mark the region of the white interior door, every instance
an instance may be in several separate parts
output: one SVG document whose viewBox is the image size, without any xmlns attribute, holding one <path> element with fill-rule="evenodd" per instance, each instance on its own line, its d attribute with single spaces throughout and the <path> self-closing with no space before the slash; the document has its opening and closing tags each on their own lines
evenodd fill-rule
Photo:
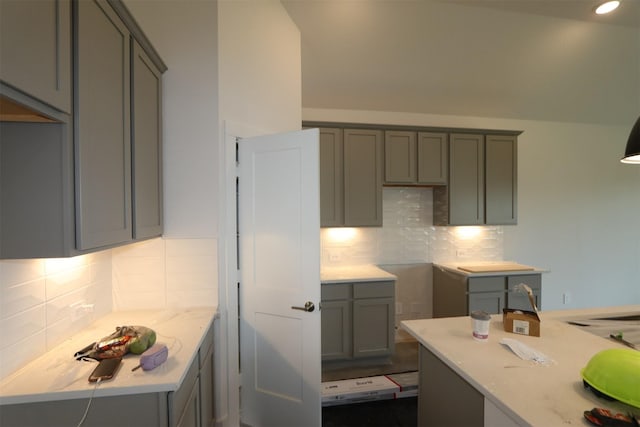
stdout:
<svg viewBox="0 0 640 427">
<path fill-rule="evenodd" d="M 273 426 L 320 427 L 321 420 L 320 276 L 319 134 L 317 129 L 242 139 L 238 143 L 238 228 L 239 232 L 240 326 L 241 417 L 243 423 L 254 427 Z M 313 312 L 292 307 L 309 307 L 314 306 Z"/>
</svg>

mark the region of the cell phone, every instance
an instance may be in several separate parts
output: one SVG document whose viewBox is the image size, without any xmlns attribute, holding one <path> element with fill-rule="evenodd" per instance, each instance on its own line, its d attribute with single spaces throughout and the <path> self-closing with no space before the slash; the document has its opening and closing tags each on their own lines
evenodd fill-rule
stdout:
<svg viewBox="0 0 640 427">
<path fill-rule="evenodd" d="M 112 358 L 101 360 L 93 371 L 88 378 L 89 382 L 105 381 L 114 377 L 121 365 L 122 358 Z"/>
</svg>

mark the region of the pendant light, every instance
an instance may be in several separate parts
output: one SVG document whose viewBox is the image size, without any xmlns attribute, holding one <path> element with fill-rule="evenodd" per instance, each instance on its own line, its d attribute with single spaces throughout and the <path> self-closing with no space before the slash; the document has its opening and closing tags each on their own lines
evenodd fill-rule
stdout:
<svg viewBox="0 0 640 427">
<path fill-rule="evenodd" d="M 640 164 L 640 116 L 636 122 L 632 129 L 628 139 L 626 147 L 624 156 L 620 161 L 624 163 L 636 164 Z"/>
</svg>

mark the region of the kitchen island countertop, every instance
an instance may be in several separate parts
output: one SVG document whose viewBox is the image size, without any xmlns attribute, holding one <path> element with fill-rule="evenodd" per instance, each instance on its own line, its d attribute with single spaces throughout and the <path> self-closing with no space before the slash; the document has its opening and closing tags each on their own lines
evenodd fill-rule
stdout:
<svg viewBox="0 0 640 427">
<path fill-rule="evenodd" d="M 367 264 L 365 265 L 359 265 L 339 267 L 327 267 L 321 269 L 321 280 L 322 284 L 363 282 L 376 281 L 394 281 L 398 278 L 396 276 L 374 265 Z"/>
<path fill-rule="evenodd" d="M 408 320 L 402 322 L 402 327 L 418 340 L 421 345 L 444 363 L 494 405 L 516 425 L 549 426 L 574 425 L 585 425 L 582 413 L 595 407 L 605 407 L 624 413 L 632 412 L 639 416 L 640 409 L 617 402 L 610 402 L 596 397 L 591 391 L 584 389 L 580 372 L 594 354 L 607 348 L 624 348 L 622 344 L 609 339 L 597 336 L 567 322 L 572 319 L 608 315 L 623 315 L 631 313 L 640 313 L 640 305 L 617 307 L 541 312 L 541 337 L 531 337 L 504 332 L 502 315 L 492 315 L 488 342 L 478 342 L 472 339 L 470 318 L 466 316 L 434 319 Z M 553 359 L 551 366 L 542 366 L 520 359 L 507 347 L 499 343 L 502 338 L 515 339 Z"/>
<path fill-rule="evenodd" d="M 198 354 L 198 349 L 205 339 L 205 333 L 209 331 L 217 311 L 215 307 L 168 310 L 148 310 L 113 312 L 99 319 L 82 331 L 75 334 L 13 374 L 0 382 L 0 405 L 39 402 L 94 397 L 175 391 L 180 386 L 191 364 Z M 168 357 L 165 363 L 149 372 L 139 369 L 132 371 L 139 361 L 139 356 L 131 354 L 125 355 L 120 369 L 114 378 L 100 383 L 97 387 L 86 379 L 96 366 L 96 362 L 76 361 L 74 357 L 75 352 L 115 331 L 116 326 L 137 325 L 150 327 L 157 333 L 157 343 L 164 343 L 169 349 Z"/>
</svg>

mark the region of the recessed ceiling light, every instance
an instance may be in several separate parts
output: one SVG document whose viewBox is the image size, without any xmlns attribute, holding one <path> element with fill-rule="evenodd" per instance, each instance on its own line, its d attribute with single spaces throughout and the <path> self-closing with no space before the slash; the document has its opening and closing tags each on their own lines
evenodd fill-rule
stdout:
<svg viewBox="0 0 640 427">
<path fill-rule="evenodd" d="M 620 4 L 620 1 L 616 0 L 612 0 L 614 1 L 607 1 L 597 6 L 595 10 L 595 13 L 599 15 L 606 14 L 611 12 L 616 9 L 617 9 Z"/>
</svg>

